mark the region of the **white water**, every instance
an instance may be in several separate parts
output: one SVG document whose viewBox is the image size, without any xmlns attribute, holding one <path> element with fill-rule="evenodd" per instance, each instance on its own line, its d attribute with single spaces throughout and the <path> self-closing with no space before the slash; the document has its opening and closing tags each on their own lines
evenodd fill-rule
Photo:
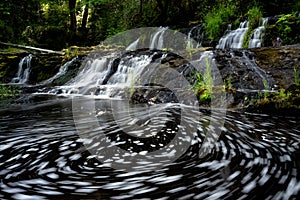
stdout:
<svg viewBox="0 0 300 200">
<path fill-rule="evenodd" d="M 268 20 L 268 18 L 263 18 L 258 28 L 256 28 L 253 34 L 250 38 L 251 38 L 249 44 L 249 48 L 262 47 L 264 32 L 265 34 L 265 25 L 267 24 Z"/>
<path fill-rule="evenodd" d="M 137 49 L 137 46 L 139 42 L 140 38 L 138 38 L 138 39 L 131 43 L 126 49 L 128 51 L 133 51 Z"/>
<path fill-rule="evenodd" d="M 161 49 L 163 48 L 164 40 L 164 34 L 167 29 L 168 31 L 168 27 L 160 27 L 156 32 L 152 34 L 150 41 L 150 47 L 149 47 L 151 50 L 156 49 Z"/>
<path fill-rule="evenodd" d="M 31 54 L 21 59 L 20 63 L 19 61 L 18 71 L 16 75 L 12 80 L 11 83 L 15 83 L 22 84 L 28 83 L 27 82 L 29 78 L 31 67 L 31 62 L 33 55 Z"/>
<path fill-rule="evenodd" d="M 215 47 L 218 48 L 222 49 L 231 48 L 242 48 L 243 40 L 246 33 L 248 29 L 248 22 L 246 21 L 242 22 L 241 22 L 238 29 L 231 31 L 227 32 L 227 34 L 220 39 L 218 45 Z"/>
<path fill-rule="evenodd" d="M 192 27 L 187 36 L 187 44 L 186 48 L 188 49 L 191 49 L 198 48 L 202 46 L 202 41 L 204 37 L 204 24 L 199 24 L 199 25 Z M 193 37 L 197 38 L 196 41 Z"/>
<path fill-rule="evenodd" d="M 52 82 L 58 78 L 64 75 L 65 75 L 68 70 L 69 66 L 78 58 L 76 57 L 75 56 L 72 60 L 67 62 L 63 65 L 62 65 L 57 73 L 58 74 L 56 74 L 52 77 L 42 82 L 42 85 L 48 84 Z"/>
<path fill-rule="evenodd" d="M 122 58 L 119 64 L 117 69 L 108 79 L 107 83 L 103 84 L 103 82 L 109 75 L 112 70 L 113 64 L 115 57 L 114 53 L 112 55 L 104 57 L 99 56 L 99 58 L 91 59 L 86 62 L 82 67 L 82 70 L 78 74 L 78 75 L 63 86 L 53 89 L 48 93 L 56 93 L 59 89 L 61 94 L 71 94 L 94 95 L 97 91 L 97 95 L 108 97 L 114 97 L 118 96 L 117 92 L 125 89 L 123 88 L 129 87 L 133 84 L 133 80 L 137 80 L 145 66 L 151 63 L 152 57 L 150 56 L 138 56 L 134 57 L 130 56 Z"/>
<path fill-rule="evenodd" d="M 121 60 L 121 61 L 115 74 L 109 79 L 108 84 L 111 85 L 120 84 L 124 86 L 130 87 L 132 83 L 132 79 L 136 79 L 141 73 L 145 66 L 146 66 L 150 63 L 152 59 L 150 56 L 146 55 L 142 55 L 142 56 L 133 57 L 127 60 L 128 59 Z"/>
<path fill-rule="evenodd" d="M 243 21 L 245 22 L 241 22 L 238 29 L 230 31 L 230 27 L 226 32 L 224 36 L 220 39 L 218 44 L 216 48 L 224 49 L 229 48 L 242 48 L 243 41 L 246 33 L 248 29 L 248 21 Z M 250 39 L 248 47 L 251 48 L 262 47 L 263 43 L 263 38 L 265 30 L 265 26 L 268 22 L 268 18 L 263 18 L 260 23 L 258 27 L 254 30 L 254 32 L 250 37 Z"/>
<path fill-rule="evenodd" d="M 268 76 L 265 71 L 258 66 L 254 59 L 250 59 L 245 53 L 244 51 L 243 53 L 243 57 L 242 55 L 243 60 L 249 68 L 249 69 L 254 70 L 259 77 L 260 77 L 263 82 L 264 87 L 266 87 L 263 89 L 270 89 L 271 87 L 270 81 L 268 77 Z"/>
<path fill-rule="evenodd" d="M 78 75 L 63 86 L 59 87 L 61 88 L 63 94 L 86 94 L 90 88 L 98 86 L 98 82 L 102 81 L 107 73 L 108 73 L 109 68 L 111 65 L 107 57 L 103 57 L 87 61 L 83 67 L 83 68 L 78 74 Z M 56 92 L 56 90 L 53 91 Z"/>
</svg>

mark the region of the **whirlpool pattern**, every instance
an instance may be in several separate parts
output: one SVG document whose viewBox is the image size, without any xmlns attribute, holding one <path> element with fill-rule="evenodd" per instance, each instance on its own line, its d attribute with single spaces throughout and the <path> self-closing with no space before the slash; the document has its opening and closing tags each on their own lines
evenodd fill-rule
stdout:
<svg viewBox="0 0 300 200">
<path fill-rule="evenodd" d="M 0 118 L 0 199 L 72 199 L 76 198 L 85 199 L 140 199 L 144 198 L 159 199 L 280 199 L 297 199 L 300 192 L 300 131 L 299 118 L 292 118 L 264 115 L 244 114 L 228 111 L 222 133 L 211 153 L 203 158 L 199 158 L 199 149 L 204 136 L 202 127 L 206 126 L 208 118 L 203 117 L 190 147 L 184 155 L 174 162 L 156 171 L 146 171 L 128 172 L 112 169 L 108 163 L 102 163 L 87 151 L 75 129 L 70 101 L 61 101 L 40 106 L 34 105 L 30 108 L 24 109 L 0 111 Z M 116 131 L 111 126 L 108 131 Z"/>
</svg>

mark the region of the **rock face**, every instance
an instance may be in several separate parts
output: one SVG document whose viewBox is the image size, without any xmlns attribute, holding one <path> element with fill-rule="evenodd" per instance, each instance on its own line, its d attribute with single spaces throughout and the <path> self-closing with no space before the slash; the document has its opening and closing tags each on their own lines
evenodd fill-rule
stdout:
<svg viewBox="0 0 300 200">
<path fill-rule="evenodd" d="M 294 68 L 300 71 L 300 45 L 283 46 L 278 48 L 265 48 L 267 47 L 261 48 L 251 49 L 255 55 L 255 59 L 259 67 L 263 69 L 275 79 L 278 87 L 286 89 L 295 83 L 294 76 Z"/>
<path fill-rule="evenodd" d="M 26 51 L 0 51 L 0 82 L 6 83 L 11 81 L 13 77 L 14 77 L 18 70 L 18 67 L 20 60 L 28 54 Z"/>
<path fill-rule="evenodd" d="M 231 97 L 229 107 L 233 109 L 242 109 L 251 110 L 257 112 L 263 111 L 300 109 L 300 90 L 299 86 L 300 58 L 300 45 L 293 45 L 274 48 L 230 49 L 210 49 L 217 67 L 222 77 L 227 92 Z M 63 64 L 75 57 L 77 58 L 68 69 L 68 71 L 62 79 L 51 82 L 47 85 L 62 85 L 76 75 L 77 72 L 86 56 L 93 50 L 92 48 L 85 51 L 81 51 L 77 48 L 71 53 L 69 52 L 68 56 L 61 56 L 49 54 L 34 54 L 31 63 L 32 67 L 28 83 L 34 85 L 52 77 L 57 73 Z M 23 51 L 15 52 L 0 52 L 0 81 L 6 83 L 10 82 L 17 72 L 20 60 L 30 53 Z M 176 101 L 169 90 L 161 91 L 152 90 L 151 92 L 141 89 L 134 92 L 132 102 L 137 103 L 141 101 L 154 101 L 152 103 L 158 103 L 170 100 Z M 168 65 L 184 75 L 190 81 L 198 81 L 193 78 L 191 67 L 189 63 L 179 56 L 169 53 L 161 62 L 162 65 Z M 133 56 L 142 54 L 149 55 L 155 53 L 152 51 L 143 49 L 135 52 L 126 52 Z M 162 57 L 163 52 L 156 52 L 152 59 Z M 103 48 L 103 53 L 111 52 L 115 49 L 107 48 Z M 204 48 L 195 51 L 201 54 L 205 52 Z M 199 98 L 200 104 L 207 105 L 207 102 L 201 102 L 201 98 Z M 116 61 L 115 72 L 119 64 Z"/>
<path fill-rule="evenodd" d="M 287 113 L 292 112 L 294 113 L 300 109 L 299 99 L 300 89 L 299 85 L 300 61 L 300 45 L 293 45 L 289 46 L 284 46 L 277 48 L 266 48 L 268 47 L 239 50 L 230 49 L 224 50 L 214 50 L 214 56 L 217 62 L 218 67 L 221 72 L 224 82 L 228 84 L 229 80 L 232 90 L 227 91 L 232 94 L 234 99 L 229 106 L 235 109 L 243 109 L 258 112 L 283 112 Z"/>
<path fill-rule="evenodd" d="M 62 63 L 63 57 L 51 54 L 33 54 L 31 61 L 31 66 L 29 79 L 27 84 L 35 84 L 41 81 L 49 78 L 55 74 L 58 70 Z M 19 65 L 22 58 L 29 55 L 31 53 L 24 51 L 19 51 L 15 52 L 0 52 L 0 80 L 5 83 L 10 82 L 16 75 L 18 71 Z"/>
</svg>

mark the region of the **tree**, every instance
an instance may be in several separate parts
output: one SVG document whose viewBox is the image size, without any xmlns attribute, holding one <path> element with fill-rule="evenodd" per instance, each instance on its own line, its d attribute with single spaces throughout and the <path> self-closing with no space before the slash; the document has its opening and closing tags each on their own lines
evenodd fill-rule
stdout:
<svg viewBox="0 0 300 200">
<path fill-rule="evenodd" d="M 82 31 L 85 31 L 86 29 L 86 27 L 88 19 L 89 5 L 89 3 L 87 3 L 84 8 L 82 21 L 81 26 Z"/>
<path fill-rule="evenodd" d="M 74 33 L 76 32 L 76 27 L 77 23 L 76 18 L 76 0 L 69 0 L 69 4 L 70 20 L 70 31 Z"/>
<path fill-rule="evenodd" d="M 168 16 L 168 9 L 170 4 L 170 0 L 157 0 L 157 3 L 159 11 L 159 22 L 161 25 L 165 25 L 167 24 Z"/>
</svg>

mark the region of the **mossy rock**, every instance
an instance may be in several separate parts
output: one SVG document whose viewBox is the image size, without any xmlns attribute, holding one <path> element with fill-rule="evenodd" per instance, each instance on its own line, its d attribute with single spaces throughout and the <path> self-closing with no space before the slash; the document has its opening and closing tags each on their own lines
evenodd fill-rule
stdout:
<svg viewBox="0 0 300 200">
<path fill-rule="evenodd" d="M 250 50 L 254 52 L 255 56 L 256 63 L 270 75 L 277 83 L 278 88 L 282 88 L 286 89 L 290 86 L 294 84 L 294 70 L 295 66 L 298 70 L 300 67 L 300 44 L 296 45 L 288 46 L 284 46 L 277 48 L 266 48 L 268 47 L 260 48 L 255 48 Z"/>
<path fill-rule="evenodd" d="M 21 59 L 29 54 L 28 52 L 19 50 L 12 49 L 11 51 L 7 50 L 4 50 L 0 51 L 0 82 L 6 83 L 10 82 L 17 72 L 18 70 L 18 66 Z"/>
<path fill-rule="evenodd" d="M 37 54 L 32 58 L 31 65 L 32 67 L 31 72 L 29 78 L 29 83 L 32 84 L 36 84 L 48 79 L 55 75 L 58 71 L 60 67 L 63 63 L 63 57 L 58 55 L 41 54 Z"/>
</svg>

